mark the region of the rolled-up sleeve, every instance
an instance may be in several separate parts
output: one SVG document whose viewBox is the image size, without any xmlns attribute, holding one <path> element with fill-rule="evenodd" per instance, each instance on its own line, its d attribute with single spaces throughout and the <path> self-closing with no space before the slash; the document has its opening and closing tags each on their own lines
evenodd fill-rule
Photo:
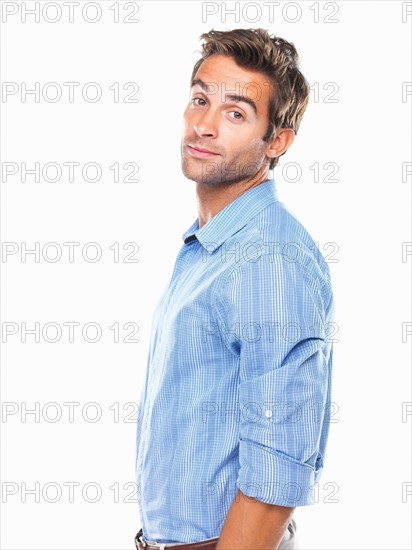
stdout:
<svg viewBox="0 0 412 550">
<path fill-rule="evenodd" d="M 313 504 L 313 490 L 322 470 L 324 450 L 328 432 L 327 408 L 330 397 L 331 363 L 331 345 L 327 337 L 327 327 L 331 323 L 332 299 L 330 287 L 317 265 L 304 265 L 299 261 L 292 261 L 281 254 L 264 254 L 233 269 L 219 288 L 216 300 L 216 313 L 222 328 L 222 335 L 229 350 L 238 357 L 240 422 L 239 427 L 239 461 L 240 467 L 236 484 L 243 493 L 266 503 L 292 507 Z"/>
</svg>

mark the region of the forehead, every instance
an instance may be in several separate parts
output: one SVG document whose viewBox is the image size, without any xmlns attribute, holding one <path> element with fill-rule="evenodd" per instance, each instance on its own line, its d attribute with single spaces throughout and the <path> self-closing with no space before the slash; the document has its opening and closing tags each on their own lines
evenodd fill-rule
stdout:
<svg viewBox="0 0 412 550">
<path fill-rule="evenodd" d="M 208 85 L 207 93 L 215 94 L 224 99 L 225 94 L 234 93 L 247 96 L 255 102 L 258 108 L 264 109 L 268 105 L 270 93 L 272 85 L 267 76 L 260 72 L 239 66 L 232 57 L 218 54 L 214 54 L 206 59 L 200 66 L 193 79 L 200 79 Z"/>
</svg>

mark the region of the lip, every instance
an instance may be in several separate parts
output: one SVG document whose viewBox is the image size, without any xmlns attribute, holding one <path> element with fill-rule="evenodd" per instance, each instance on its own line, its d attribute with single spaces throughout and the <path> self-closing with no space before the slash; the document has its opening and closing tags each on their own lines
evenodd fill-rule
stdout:
<svg viewBox="0 0 412 550">
<path fill-rule="evenodd" d="M 187 148 L 190 155 L 195 157 L 198 158 L 209 158 L 214 156 L 218 156 L 218 154 L 210 151 L 206 149 L 199 149 L 188 144 Z"/>
</svg>

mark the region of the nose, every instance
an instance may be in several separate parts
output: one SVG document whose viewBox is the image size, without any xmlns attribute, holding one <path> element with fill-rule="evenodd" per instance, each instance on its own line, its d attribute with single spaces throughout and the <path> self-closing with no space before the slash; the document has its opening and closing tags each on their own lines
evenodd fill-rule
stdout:
<svg viewBox="0 0 412 550">
<path fill-rule="evenodd" d="M 201 117 L 197 119 L 193 127 L 195 131 L 199 137 L 208 137 L 215 138 L 218 134 L 216 117 L 210 110 L 204 113 Z"/>
</svg>

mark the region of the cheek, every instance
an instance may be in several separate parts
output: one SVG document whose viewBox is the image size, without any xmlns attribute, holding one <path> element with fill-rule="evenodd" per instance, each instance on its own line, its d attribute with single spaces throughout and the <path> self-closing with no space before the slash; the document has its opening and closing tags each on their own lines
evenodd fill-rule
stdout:
<svg viewBox="0 0 412 550">
<path fill-rule="evenodd" d="M 186 106 L 186 108 L 183 112 L 183 121 L 186 125 L 188 118 L 188 109 Z"/>
<path fill-rule="evenodd" d="M 255 151 L 263 154 L 267 144 L 263 140 L 259 135 L 258 137 L 254 137 L 250 142 L 250 148 Z"/>
<path fill-rule="evenodd" d="M 262 137 L 256 136 L 254 132 L 253 135 L 247 134 L 241 136 L 239 132 L 228 135 L 227 144 L 227 150 L 235 153 L 239 153 L 252 155 L 261 154 L 264 150 L 265 144 L 261 138 Z"/>
<path fill-rule="evenodd" d="M 185 132 L 189 131 L 193 126 L 194 122 L 193 121 L 193 115 L 188 108 L 186 108 L 183 114 L 183 127 Z"/>
</svg>

